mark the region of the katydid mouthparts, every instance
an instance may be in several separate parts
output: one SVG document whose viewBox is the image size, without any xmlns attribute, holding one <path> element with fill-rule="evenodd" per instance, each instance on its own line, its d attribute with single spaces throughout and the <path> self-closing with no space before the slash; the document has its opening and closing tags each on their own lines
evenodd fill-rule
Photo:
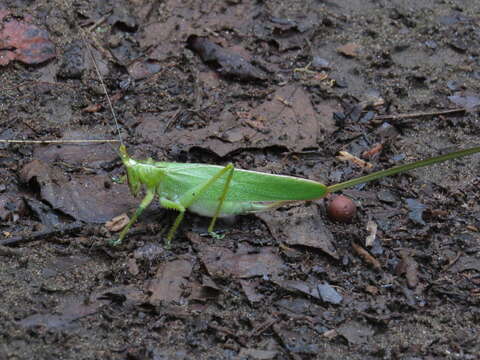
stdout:
<svg viewBox="0 0 480 360">
<path fill-rule="evenodd" d="M 129 157 L 126 147 L 122 144 L 118 150 L 127 174 L 128 184 L 131 192 L 136 197 L 143 187 L 146 193 L 136 211 L 117 239 L 111 241 L 112 246 L 121 244 L 131 227 L 143 211 L 154 199 L 157 194 L 161 206 L 179 212 L 166 237 L 166 247 L 170 246 L 171 241 L 183 219 L 186 210 L 212 219 L 207 231 L 213 233 L 216 220 L 221 217 L 259 212 L 269 210 L 290 202 L 316 200 L 324 197 L 328 194 L 353 186 L 418 168 L 474 154 L 480 152 L 480 146 L 453 152 L 447 154 L 393 167 L 329 186 L 312 180 L 289 176 L 271 174 L 234 168 L 231 163 L 225 166 L 166 162 L 156 162 L 151 159 L 145 160 L 135 160 Z"/>
</svg>

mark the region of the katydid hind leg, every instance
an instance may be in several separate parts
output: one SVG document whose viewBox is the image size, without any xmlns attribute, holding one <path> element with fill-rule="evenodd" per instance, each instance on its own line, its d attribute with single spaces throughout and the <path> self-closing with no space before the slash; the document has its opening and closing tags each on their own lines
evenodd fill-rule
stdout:
<svg viewBox="0 0 480 360">
<path fill-rule="evenodd" d="M 111 246 L 116 246 L 121 244 L 132 225 L 134 224 L 145 208 L 147 208 L 150 204 L 154 198 L 155 192 L 154 190 L 147 190 L 147 192 L 145 196 L 142 200 L 139 206 L 136 210 L 134 214 L 126 226 L 124 227 L 119 236 L 118 239 L 110 241 Z"/>
<path fill-rule="evenodd" d="M 201 195 L 206 191 L 227 172 L 230 172 L 225 186 L 220 198 L 220 202 L 217 208 L 216 213 L 212 221 L 214 226 L 214 219 L 216 219 L 221 210 L 222 205 L 227 194 L 229 185 L 232 177 L 234 168 L 232 164 L 229 164 L 221 169 L 208 180 L 197 185 L 190 189 L 184 194 L 177 201 L 173 201 L 163 198 L 160 199 L 160 204 L 167 209 L 173 209 L 179 211 L 180 213 L 175 220 L 167 235 L 166 244 L 169 245 L 182 221 L 187 208 L 200 198 Z M 209 230 L 213 227 L 211 222 Z"/>
<path fill-rule="evenodd" d="M 231 163 L 226 166 L 229 168 L 228 173 L 227 179 L 221 195 L 219 199 L 219 202 L 217 208 L 213 217 L 209 225 L 208 230 L 209 233 L 213 233 L 215 224 L 218 217 L 220 213 L 225 200 L 226 196 L 228 193 L 231 181 L 233 177 L 234 171 L 234 167 Z"/>
</svg>

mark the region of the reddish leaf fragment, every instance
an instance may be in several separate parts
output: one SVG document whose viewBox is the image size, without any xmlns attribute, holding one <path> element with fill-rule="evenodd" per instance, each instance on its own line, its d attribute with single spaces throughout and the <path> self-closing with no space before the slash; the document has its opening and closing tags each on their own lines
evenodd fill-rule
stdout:
<svg viewBox="0 0 480 360">
<path fill-rule="evenodd" d="M 105 223 L 105 226 L 109 231 L 113 232 L 117 232 L 123 229 L 128 223 L 130 219 L 126 213 L 120 215 L 113 218 Z"/>
<path fill-rule="evenodd" d="M 102 104 L 92 104 L 83 109 L 84 112 L 89 113 L 94 113 L 99 112 L 103 108 Z"/>
<path fill-rule="evenodd" d="M 347 43 L 347 44 L 340 46 L 337 48 L 337 52 L 347 57 L 357 57 L 359 54 L 361 48 L 359 44 L 353 43 Z"/>
<path fill-rule="evenodd" d="M 48 32 L 39 28 L 33 24 L 29 24 L 25 18 L 21 21 L 9 17 L 10 13 L 6 11 L 0 11 L 0 65 L 6 66 L 10 61 L 15 60 L 28 64 L 40 64 L 55 57 L 55 45 L 49 39 Z"/>
<path fill-rule="evenodd" d="M 362 157 L 366 159 L 370 159 L 377 155 L 378 154 L 383 150 L 383 145 L 382 143 L 378 143 L 368 150 L 363 152 L 362 155 Z"/>
</svg>

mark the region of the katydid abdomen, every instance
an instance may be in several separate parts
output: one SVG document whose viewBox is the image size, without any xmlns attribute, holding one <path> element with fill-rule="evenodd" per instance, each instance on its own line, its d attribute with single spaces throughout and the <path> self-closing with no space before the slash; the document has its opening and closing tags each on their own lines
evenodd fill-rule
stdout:
<svg viewBox="0 0 480 360">
<path fill-rule="evenodd" d="M 119 150 L 120 155 L 127 171 L 128 181 L 131 191 L 135 196 L 144 186 L 146 194 L 137 210 L 114 244 L 120 244 L 131 226 L 142 212 L 157 195 L 162 207 L 180 212 L 166 237 L 169 244 L 182 220 L 186 210 L 205 216 L 213 217 L 209 227 L 209 232 L 213 231 L 215 222 L 218 217 L 236 215 L 266 210 L 291 201 L 313 200 L 323 197 L 328 193 L 328 187 L 315 181 L 287 176 L 269 174 L 245 170 L 235 169 L 232 164 L 224 166 L 201 164 L 190 164 L 163 162 L 155 162 L 151 160 L 138 161 L 130 158 L 126 152 L 126 148 L 122 145 Z"/>
<path fill-rule="evenodd" d="M 239 169 L 235 169 L 225 197 L 218 213 L 218 217 L 237 215 L 268 210 L 280 203 L 291 201 L 318 199 L 326 195 L 327 187 L 314 181 L 286 176 L 274 175 Z M 159 188 L 159 195 L 172 199 L 186 193 L 196 186 L 207 181 L 225 167 L 201 164 L 189 164 L 163 163 L 168 169 Z M 226 186 L 228 176 L 225 174 L 204 191 L 187 209 L 202 216 L 214 217 L 217 210 L 220 205 L 220 197 Z"/>
<path fill-rule="evenodd" d="M 305 179 L 288 176 L 278 175 L 239 169 L 235 168 L 226 196 L 225 201 L 230 202 L 267 202 L 313 200 L 324 197 L 327 191 L 327 187 L 320 183 Z M 171 198 L 180 194 L 184 194 L 194 187 L 207 181 L 224 168 L 223 166 L 200 164 L 162 163 L 155 163 L 164 174 L 160 187 L 160 191 L 166 193 Z M 198 197 L 198 202 L 217 200 L 225 187 L 227 179 L 226 173 L 216 181 Z"/>
<path fill-rule="evenodd" d="M 156 187 L 156 192 L 160 198 L 164 198 L 174 201 L 179 201 L 188 193 L 196 199 L 186 208 L 190 211 L 203 216 L 214 217 L 219 206 L 220 210 L 217 216 L 222 217 L 268 210 L 279 203 L 291 201 L 313 200 L 324 197 L 327 191 L 327 187 L 317 182 L 305 179 L 288 176 L 276 175 L 238 169 L 234 170 L 225 198 L 220 206 L 220 198 L 226 186 L 228 175 L 224 174 L 200 194 L 195 194 L 195 187 L 205 183 L 225 167 L 215 165 L 141 161 L 136 161 L 135 168 L 141 174 L 139 178 L 144 178 L 154 177 L 161 180 Z"/>
<path fill-rule="evenodd" d="M 131 226 L 142 212 L 151 202 L 158 195 L 161 206 L 180 212 L 166 237 L 169 244 L 183 218 L 185 211 L 189 210 L 201 215 L 212 217 L 209 229 L 212 233 L 217 217 L 243 214 L 267 210 L 291 201 L 300 201 L 320 199 L 330 192 L 338 191 L 351 186 L 422 167 L 480 152 L 480 146 L 458 151 L 408 164 L 401 165 L 385 170 L 379 171 L 357 178 L 329 186 L 311 180 L 293 177 L 263 173 L 248 170 L 234 169 L 232 163 L 224 166 L 201 164 L 190 164 L 163 162 L 155 162 L 151 160 L 139 161 L 129 158 L 125 146 L 121 144 L 119 152 L 127 171 L 129 184 L 131 191 L 136 196 L 143 186 L 146 194 L 137 210 L 114 244 L 120 244 Z"/>
</svg>

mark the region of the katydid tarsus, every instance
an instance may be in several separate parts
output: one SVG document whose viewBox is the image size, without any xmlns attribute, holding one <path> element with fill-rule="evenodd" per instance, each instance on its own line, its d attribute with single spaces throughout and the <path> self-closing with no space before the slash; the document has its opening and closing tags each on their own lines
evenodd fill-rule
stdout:
<svg viewBox="0 0 480 360">
<path fill-rule="evenodd" d="M 130 229 L 143 211 L 157 196 L 162 207 L 179 212 L 166 237 L 166 246 L 169 246 L 184 216 L 186 210 L 212 219 L 208 228 L 208 233 L 213 233 L 216 220 L 221 217 L 246 214 L 269 210 L 291 202 L 314 200 L 320 199 L 331 193 L 350 187 L 407 171 L 474 154 L 480 152 L 480 146 L 473 147 L 379 171 L 330 186 L 311 180 L 291 176 L 277 175 L 241 169 L 235 169 L 231 163 L 225 166 L 168 162 L 157 162 L 151 159 L 145 160 L 136 160 L 129 157 L 124 143 L 119 146 L 119 155 L 126 170 L 128 184 L 131 192 L 136 197 L 143 188 L 146 194 L 127 225 L 122 230 L 118 238 L 111 241 L 112 246 L 121 244 Z M 21 140 L 0 140 L 8 143 L 25 142 Z M 36 143 L 47 143 L 53 141 L 25 141 Z M 83 142 L 81 141 L 63 141 L 56 142 Z M 105 140 L 112 142 L 117 140 Z"/>
<path fill-rule="evenodd" d="M 119 150 L 120 156 L 127 173 L 128 183 L 132 194 L 136 196 L 143 186 L 145 190 L 145 195 L 139 206 L 127 225 L 121 232 L 119 238 L 111 242 L 115 246 L 122 242 L 130 228 L 144 210 L 157 195 L 161 206 L 179 212 L 166 237 L 166 245 L 169 246 L 184 216 L 186 210 L 212 218 L 207 231 L 213 232 L 216 220 L 220 217 L 252 213 L 269 210 L 290 202 L 320 199 L 333 192 L 388 176 L 480 152 L 480 146 L 454 152 L 407 164 L 401 165 L 329 186 L 308 179 L 236 169 L 230 164 L 225 166 L 163 162 L 156 162 L 150 159 L 142 161 L 132 159 L 127 155 L 126 147 L 122 144 Z"/>
<path fill-rule="evenodd" d="M 221 217 L 259 212 L 269 210 L 291 202 L 321 199 L 330 193 L 360 184 L 411 170 L 470 155 L 480 152 L 480 146 L 473 147 L 379 171 L 330 186 L 311 180 L 289 176 L 271 174 L 234 168 L 231 163 L 225 166 L 167 162 L 157 162 L 151 159 L 145 160 L 136 160 L 129 157 L 124 143 L 119 146 L 119 155 L 126 170 L 129 189 L 135 197 L 144 188 L 145 196 L 126 226 L 122 230 L 118 238 L 111 241 L 112 246 L 121 244 L 131 227 L 142 213 L 157 196 L 162 207 L 179 212 L 166 237 L 166 246 L 168 247 L 183 219 L 186 210 L 212 219 L 208 228 L 209 233 L 213 233 L 216 220 Z M 26 142 L 11 140 L 0 140 L 0 142 Z M 37 143 L 44 143 L 49 141 L 37 141 Z"/>
<path fill-rule="evenodd" d="M 216 220 L 221 217 L 259 212 L 269 210 L 291 202 L 321 199 L 330 193 L 360 184 L 411 170 L 470 155 L 480 152 L 480 146 L 474 147 L 379 171 L 330 186 L 311 180 L 289 176 L 271 174 L 234 168 L 231 163 L 225 166 L 167 162 L 157 162 L 151 159 L 145 160 L 136 160 L 129 157 L 125 145 L 121 144 L 119 148 L 119 155 L 126 170 L 129 189 L 135 197 L 144 188 L 145 196 L 126 226 L 122 230 L 118 238 L 111 241 L 112 246 L 121 244 L 131 227 L 142 213 L 157 196 L 162 207 L 179 212 L 166 237 L 166 246 L 168 247 L 183 219 L 186 210 L 212 219 L 208 228 L 209 233 L 213 233 Z M 0 140 L 0 142 L 26 142 L 11 140 Z M 44 143 L 49 141 L 38 141 L 38 143 Z"/>
<path fill-rule="evenodd" d="M 208 230 L 212 234 L 217 219 L 226 216 L 246 214 L 269 210 L 291 202 L 321 199 L 330 193 L 395 174 L 474 154 L 480 152 L 480 146 L 470 148 L 372 173 L 364 176 L 329 186 L 312 180 L 288 176 L 270 174 L 234 168 L 232 164 L 224 166 L 166 162 L 157 162 L 151 159 L 145 160 L 136 160 L 129 157 L 126 148 L 121 139 L 119 125 L 110 98 L 94 57 L 91 52 L 83 30 L 79 28 L 81 34 L 106 97 L 120 140 L 106 140 L 105 142 L 120 142 L 119 154 L 126 171 L 130 190 L 135 197 L 143 189 L 145 194 L 134 214 L 115 240 L 111 241 L 112 246 L 121 244 L 130 229 L 144 210 L 157 197 L 162 207 L 179 212 L 166 237 L 166 245 L 169 245 L 182 221 L 186 210 L 212 218 Z M 46 141 L 0 140 L 0 142 L 15 143 L 84 142 L 82 141 Z"/>
<path fill-rule="evenodd" d="M 321 199 L 330 193 L 374 180 L 453 159 L 470 155 L 480 152 L 480 146 L 470 148 L 376 172 L 330 186 L 311 180 L 289 176 L 271 174 L 234 168 L 233 163 L 224 166 L 167 162 L 157 162 L 151 159 L 145 160 L 136 160 L 129 157 L 126 148 L 121 139 L 119 125 L 110 98 L 94 57 L 91 52 L 82 30 L 79 29 L 105 94 L 120 140 L 106 140 L 105 142 L 120 141 L 119 154 L 126 171 L 128 184 L 131 192 L 136 197 L 143 188 L 145 194 L 140 204 L 126 226 L 121 231 L 118 238 L 111 241 L 112 246 L 121 244 L 130 229 L 144 210 L 157 197 L 162 207 L 179 212 L 166 237 L 166 246 L 170 246 L 171 241 L 183 219 L 186 210 L 212 218 L 207 231 L 213 233 L 216 220 L 221 217 L 259 212 L 269 210 L 291 202 Z M 15 143 L 23 142 L 36 143 L 61 142 L 82 142 L 80 141 L 44 141 L 0 140 L 0 142 Z"/>
</svg>

